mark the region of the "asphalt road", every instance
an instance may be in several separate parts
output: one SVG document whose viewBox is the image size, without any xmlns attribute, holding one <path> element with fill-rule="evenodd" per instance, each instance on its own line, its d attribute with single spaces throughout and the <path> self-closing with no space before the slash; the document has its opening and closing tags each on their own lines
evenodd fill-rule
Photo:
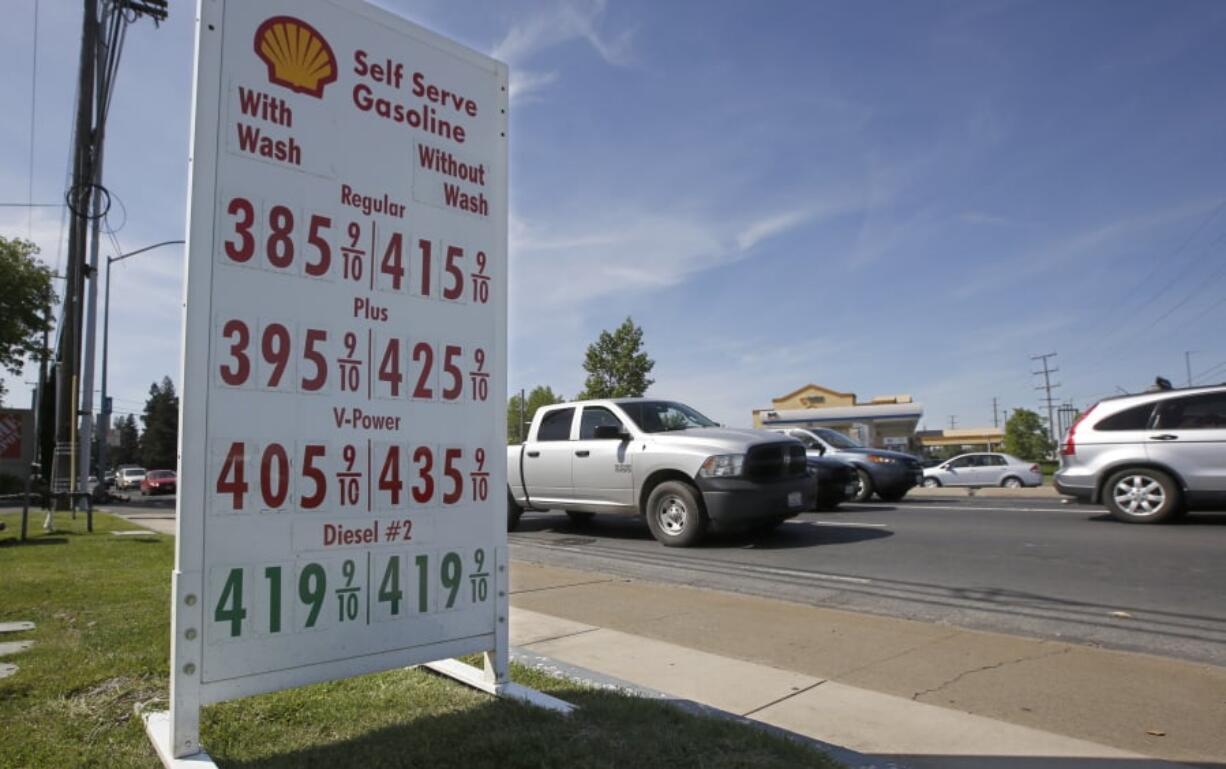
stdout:
<svg viewBox="0 0 1226 769">
<path fill-rule="evenodd" d="M 510 539 L 513 559 L 772 597 L 816 605 L 1006 633 L 1064 640 L 1226 665 L 1226 514 L 1195 514 L 1176 526 L 1141 526 L 1116 523 L 1099 508 L 1067 506 L 1045 500 L 963 498 L 907 500 L 897 504 L 846 505 L 836 513 L 808 513 L 765 535 L 721 535 L 694 549 L 663 548 L 651 538 L 645 525 L 636 519 L 604 516 L 577 527 L 562 513 L 528 513 Z"/>
</svg>

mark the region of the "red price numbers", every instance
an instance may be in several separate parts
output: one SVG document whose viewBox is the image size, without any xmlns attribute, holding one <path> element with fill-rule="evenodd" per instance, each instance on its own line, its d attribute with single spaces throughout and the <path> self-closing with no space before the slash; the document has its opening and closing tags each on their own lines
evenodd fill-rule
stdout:
<svg viewBox="0 0 1226 769">
<path fill-rule="evenodd" d="M 418 446 L 413 449 L 410 458 L 410 474 L 413 479 L 411 494 L 413 503 L 424 506 L 439 503 L 446 507 L 460 503 L 465 498 L 466 476 L 474 471 L 465 471 L 465 450 L 460 447 L 433 448 L 429 446 Z M 477 448 L 473 455 L 480 455 L 483 470 L 485 451 L 481 448 Z"/>
<path fill-rule="evenodd" d="M 466 377 L 470 385 L 470 398 L 475 401 L 486 401 L 488 397 L 488 381 L 490 374 L 486 367 L 486 354 L 484 348 L 474 347 L 466 351 L 464 345 L 407 340 L 393 336 L 380 338 L 376 351 L 378 366 L 375 376 L 378 396 L 386 398 L 399 398 L 405 396 L 418 400 L 437 400 L 451 402 L 462 400 L 465 393 Z"/>
<path fill-rule="evenodd" d="M 230 261 L 239 264 L 254 264 L 252 260 L 261 260 L 263 264 L 276 270 L 299 270 L 310 277 L 322 277 L 328 275 L 332 262 L 332 249 L 327 238 L 332 226 L 331 218 L 321 214 L 304 215 L 305 226 L 298 221 L 293 209 L 284 205 L 272 204 L 264 211 L 246 197 L 232 197 L 226 205 L 227 233 L 223 245 L 223 252 Z"/>
<path fill-rule="evenodd" d="M 232 441 L 220 446 L 214 480 L 215 493 L 228 511 L 277 510 L 293 508 L 306 512 L 332 510 L 343 512 L 402 510 L 410 506 L 452 506 L 466 502 L 485 502 L 489 497 L 489 475 L 486 448 L 479 447 L 469 451 L 462 447 L 363 442 L 335 444 L 307 443 L 298 446 L 295 459 L 293 448 L 274 441 L 262 446 L 243 441 Z M 367 501 L 367 489 L 373 496 Z"/>
<path fill-rule="evenodd" d="M 468 300 L 478 304 L 485 304 L 489 302 L 491 277 L 488 273 L 488 259 L 485 252 L 480 250 L 470 256 L 461 246 L 439 244 L 438 266 L 440 275 L 438 284 L 434 284 L 432 267 L 435 257 L 435 243 L 427 239 L 418 239 L 416 245 L 418 273 L 414 291 L 422 297 L 434 297 L 436 290 L 443 300 L 461 302 Z M 465 268 L 470 262 L 474 265 L 466 275 Z"/>
<path fill-rule="evenodd" d="M 256 387 L 285 391 L 318 392 L 325 389 L 329 380 L 328 344 L 329 332 L 323 329 L 306 328 L 296 335 L 291 325 L 272 321 L 255 326 L 240 319 L 229 319 L 220 326 L 217 373 L 223 383 L 232 387 Z M 339 382 L 343 391 L 354 392 L 361 390 L 363 375 L 362 343 L 355 332 L 346 332 L 342 338 L 342 353 L 337 362 Z"/>
</svg>

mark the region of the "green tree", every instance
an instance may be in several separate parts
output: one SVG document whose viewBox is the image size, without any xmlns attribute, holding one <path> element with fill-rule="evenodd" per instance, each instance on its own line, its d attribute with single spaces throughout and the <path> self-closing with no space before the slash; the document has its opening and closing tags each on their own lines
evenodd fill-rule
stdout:
<svg viewBox="0 0 1226 769">
<path fill-rule="evenodd" d="M 528 393 L 526 399 L 522 399 L 522 424 L 521 420 L 521 397 L 518 393 L 508 399 L 507 416 L 507 437 L 508 443 L 514 443 L 521 442 L 526 434 L 528 425 L 531 421 L 535 413 L 540 407 L 563 402 L 564 398 L 560 395 L 554 393 L 549 386 L 537 386 Z"/>
<path fill-rule="evenodd" d="M 115 427 L 118 438 L 118 444 L 110 456 L 113 465 L 117 467 L 121 465 L 134 465 L 140 463 L 140 444 L 138 427 L 134 416 L 130 414 L 125 417 L 121 417 L 117 422 Z"/>
<path fill-rule="evenodd" d="M 1036 462 L 1049 458 L 1053 447 L 1046 428 L 1041 418 L 1036 412 L 1021 407 L 1013 411 L 1006 424 L 1004 446 L 1006 452 L 1028 461 Z"/>
<path fill-rule="evenodd" d="M 588 346 L 583 367 L 588 372 L 584 391 L 579 394 L 578 399 L 625 397 L 642 397 L 654 381 L 648 377 L 655 363 L 642 349 L 643 331 L 628 317 L 614 332 L 602 331 L 596 342 Z"/>
<path fill-rule="evenodd" d="M 152 384 L 142 418 L 144 429 L 140 442 L 140 454 L 143 466 L 149 469 L 174 469 L 177 464 L 177 449 L 179 402 L 174 386 L 169 377 L 164 377 L 160 385 L 156 383 Z"/>
<path fill-rule="evenodd" d="M 49 352 L 44 348 L 41 335 L 51 328 L 49 309 L 57 299 L 52 283 L 52 272 L 33 257 L 40 251 L 33 243 L 20 239 L 8 239 L 0 236 L 0 329 L 0 367 L 15 375 L 19 375 L 27 358 L 43 359 L 49 356 Z M 4 381 L 0 378 L 0 402 L 6 393 Z"/>
</svg>

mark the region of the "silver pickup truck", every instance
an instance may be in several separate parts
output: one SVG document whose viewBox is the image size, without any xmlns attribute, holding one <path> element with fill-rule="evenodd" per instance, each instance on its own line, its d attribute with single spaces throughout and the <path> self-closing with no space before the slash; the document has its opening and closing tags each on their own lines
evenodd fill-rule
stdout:
<svg viewBox="0 0 1226 769">
<path fill-rule="evenodd" d="M 682 403 L 648 399 L 611 399 L 574 402 L 543 407 L 535 414 L 526 443 L 508 447 L 508 529 L 515 529 L 524 510 L 563 509 L 575 521 L 585 521 L 598 513 L 643 514 L 654 537 L 666 546 L 689 546 L 698 543 L 709 528 L 768 528 L 813 507 L 816 483 L 806 467 L 805 447 L 798 441 L 765 431 L 724 428 Z"/>
</svg>

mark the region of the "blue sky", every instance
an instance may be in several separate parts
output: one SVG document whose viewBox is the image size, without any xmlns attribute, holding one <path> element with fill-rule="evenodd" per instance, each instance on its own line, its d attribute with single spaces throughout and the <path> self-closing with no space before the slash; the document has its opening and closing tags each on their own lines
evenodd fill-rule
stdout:
<svg viewBox="0 0 1226 769">
<path fill-rule="evenodd" d="M 513 390 L 545 383 L 569 397 L 583 387 L 583 349 L 601 331 L 633 315 L 656 362 L 652 394 L 685 400 L 722 422 L 748 426 L 752 409 L 809 381 L 867 396 L 907 392 L 925 405 L 927 427 L 990 425 L 994 395 L 1004 408 L 1039 407 L 1031 354 L 1057 351 L 1059 396 L 1081 405 L 1121 388 L 1140 390 L 1157 374 L 1184 381 L 1184 350 L 1191 350 L 1193 374 L 1226 381 L 1226 284 L 1226 5 L 1213 2 L 769 2 L 386 2 L 379 4 L 510 64 L 512 73 L 509 382 Z M 193 13 L 178 1 L 160 30 L 145 22 L 130 29 L 109 127 L 106 182 L 124 203 L 110 218 L 122 249 L 183 236 Z M 181 252 L 173 247 L 132 259 L 115 268 L 111 376 L 117 411 L 139 411 L 150 382 L 178 371 Z M 63 194 L 79 31 L 79 4 L 47 0 L 40 5 L 33 199 L 55 201 Z M 0 202 L 27 200 L 33 0 L 11 7 L 1 33 Z M 59 210 L 0 208 L 0 233 L 31 236 L 54 266 L 61 232 Z M 19 378 L 7 377 L 15 404 L 29 400 Z"/>
</svg>

